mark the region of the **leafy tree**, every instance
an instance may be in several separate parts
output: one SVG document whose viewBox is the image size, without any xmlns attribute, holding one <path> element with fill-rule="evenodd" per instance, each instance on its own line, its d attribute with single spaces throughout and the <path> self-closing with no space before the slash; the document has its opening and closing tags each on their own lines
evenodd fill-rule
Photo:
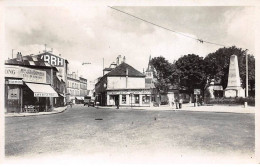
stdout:
<svg viewBox="0 0 260 167">
<path fill-rule="evenodd" d="M 240 77 L 242 82 L 242 87 L 245 88 L 246 78 L 246 55 L 248 55 L 249 75 L 249 82 L 251 89 L 254 88 L 255 84 L 255 60 L 254 56 L 250 55 L 247 54 L 247 50 L 243 50 L 243 49 L 232 46 L 233 47 L 225 48 L 221 48 L 216 51 L 216 52 L 208 54 L 204 59 L 208 67 L 206 71 L 208 76 L 212 79 L 220 79 L 222 85 L 224 89 L 227 87 L 229 70 L 230 58 L 233 54 L 237 55 L 239 68 Z"/>
<path fill-rule="evenodd" d="M 204 88 L 207 82 L 207 76 L 205 72 L 206 65 L 203 59 L 203 57 L 199 57 L 198 55 L 193 54 L 189 54 L 187 55 L 183 55 L 185 56 L 179 58 L 175 63 L 176 66 L 180 73 L 180 83 L 181 87 L 186 88 L 189 93 L 192 94 L 193 94 L 194 89 L 201 89 L 204 93 Z"/>
<path fill-rule="evenodd" d="M 154 75 L 157 80 L 156 84 L 155 82 L 155 87 L 161 92 L 167 93 L 169 88 L 169 85 L 177 84 L 178 82 L 178 71 L 174 64 L 172 64 L 167 60 L 164 57 L 160 56 L 161 57 L 156 57 L 151 60 L 151 63 L 155 70 L 154 73 Z"/>
</svg>

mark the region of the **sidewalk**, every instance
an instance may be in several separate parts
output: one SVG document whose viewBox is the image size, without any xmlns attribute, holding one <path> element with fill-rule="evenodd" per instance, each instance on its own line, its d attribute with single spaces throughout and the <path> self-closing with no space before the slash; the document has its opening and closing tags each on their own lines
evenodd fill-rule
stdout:
<svg viewBox="0 0 260 167">
<path fill-rule="evenodd" d="M 218 112 L 237 113 L 255 113 L 255 107 L 253 106 L 249 106 L 246 108 L 242 105 L 206 105 L 194 107 L 194 103 L 187 103 L 182 105 L 182 109 L 176 109 L 176 106 L 169 106 L 151 107 L 120 107 L 120 109 L 125 109 L 144 110 L 154 110 L 163 111 L 167 110 L 180 111 L 187 111 L 206 112 Z M 96 107 L 102 109 L 102 108 L 111 109 L 116 109 L 116 107 L 111 107 L 101 106 Z"/>
<path fill-rule="evenodd" d="M 49 112 L 45 112 L 31 113 L 5 113 L 5 117 L 24 117 L 29 116 L 44 115 L 55 114 L 63 112 L 67 109 L 67 106 L 62 107 L 54 108 L 53 111 Z"/>
</svg>

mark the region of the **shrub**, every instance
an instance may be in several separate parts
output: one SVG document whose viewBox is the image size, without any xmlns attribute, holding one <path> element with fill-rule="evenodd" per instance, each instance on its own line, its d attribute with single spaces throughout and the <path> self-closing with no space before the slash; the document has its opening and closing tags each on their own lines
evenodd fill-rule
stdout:
<svg viewBox="0 0 260 167">
<path fill-rule="evenodd" d="M 238 104 L 242 105 L 245 103 L 243 102 L 248 102 L 248 105 L 255 106 L 255 98 L 251 97 L 246 98 L 238 97 L 236 98 L 221 98 L 211 99 L 206 103 L 209 104 Z"/>
</svg>

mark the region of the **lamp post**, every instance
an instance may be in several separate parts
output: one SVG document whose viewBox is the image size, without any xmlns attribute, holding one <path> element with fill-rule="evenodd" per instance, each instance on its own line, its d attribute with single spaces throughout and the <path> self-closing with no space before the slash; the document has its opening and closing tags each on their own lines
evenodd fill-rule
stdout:
<svg viewBox="0 0 260 167">
<path fill-rule="evenodd" d="M 248 95 L 248 56 L 246 53 L 246 89 L 245 96 L 247 99 Z M 246 100 L 245 99 L 244 106 L 246 108 L 248 104 Z"/>
<path fill-rule="evenodd" d="M 246 53 L 246 93 L 245 97 L 248 97 L 248 56 Z"/>
</svg>

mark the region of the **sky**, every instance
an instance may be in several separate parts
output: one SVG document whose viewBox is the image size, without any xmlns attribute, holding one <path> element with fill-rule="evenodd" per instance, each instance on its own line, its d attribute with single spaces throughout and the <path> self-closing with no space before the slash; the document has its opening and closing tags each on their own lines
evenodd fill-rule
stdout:
<svg viewBox="0 0 260 167">
<path fill-rule="evenodd" d="M 195 54 L 204 57 L 222 47 L 214 45 L 203 43 L 151 25 L 107 7 L 107 6 L 64 5 L 51 7 L 49 6 L 17 6 L 7 7 L 5 13 L 5 34 L 6 48 L 5 46 L 6 59 L 12 57 L 12 48 L 15 54 L 21 51 L 23 55 L 36 54 L 44 51 L 44 44 L 47 44 L 47 50 L 53 49 L 53 53 L 61 56 L 69 61 L 69 71 L 74 71 L 91 81 L 102 76 L 103 62 L 104 57 L 104 66 L 107 67 L 114 61 L 118 55 L 126 56 L 126 62 L 141 72 L 147 68 L 149 56 L 155 57 L 162 56 L 171 62 L 186 54 Z M 240 48 L 247 49 L 250 54 L 254 54 L 255 28 L 254 11 L 254 7 L 169 7 L 144 6 L 140 7 L 118 6 L 113 6 L 116 8 L 157 24 L 192 37 L 197 38 L 216 43 L 222 44 L 228 47 L 234 45 Z M 83 62 L 91 63 L 92 64 L 82 65 Z"/>
</svg>

